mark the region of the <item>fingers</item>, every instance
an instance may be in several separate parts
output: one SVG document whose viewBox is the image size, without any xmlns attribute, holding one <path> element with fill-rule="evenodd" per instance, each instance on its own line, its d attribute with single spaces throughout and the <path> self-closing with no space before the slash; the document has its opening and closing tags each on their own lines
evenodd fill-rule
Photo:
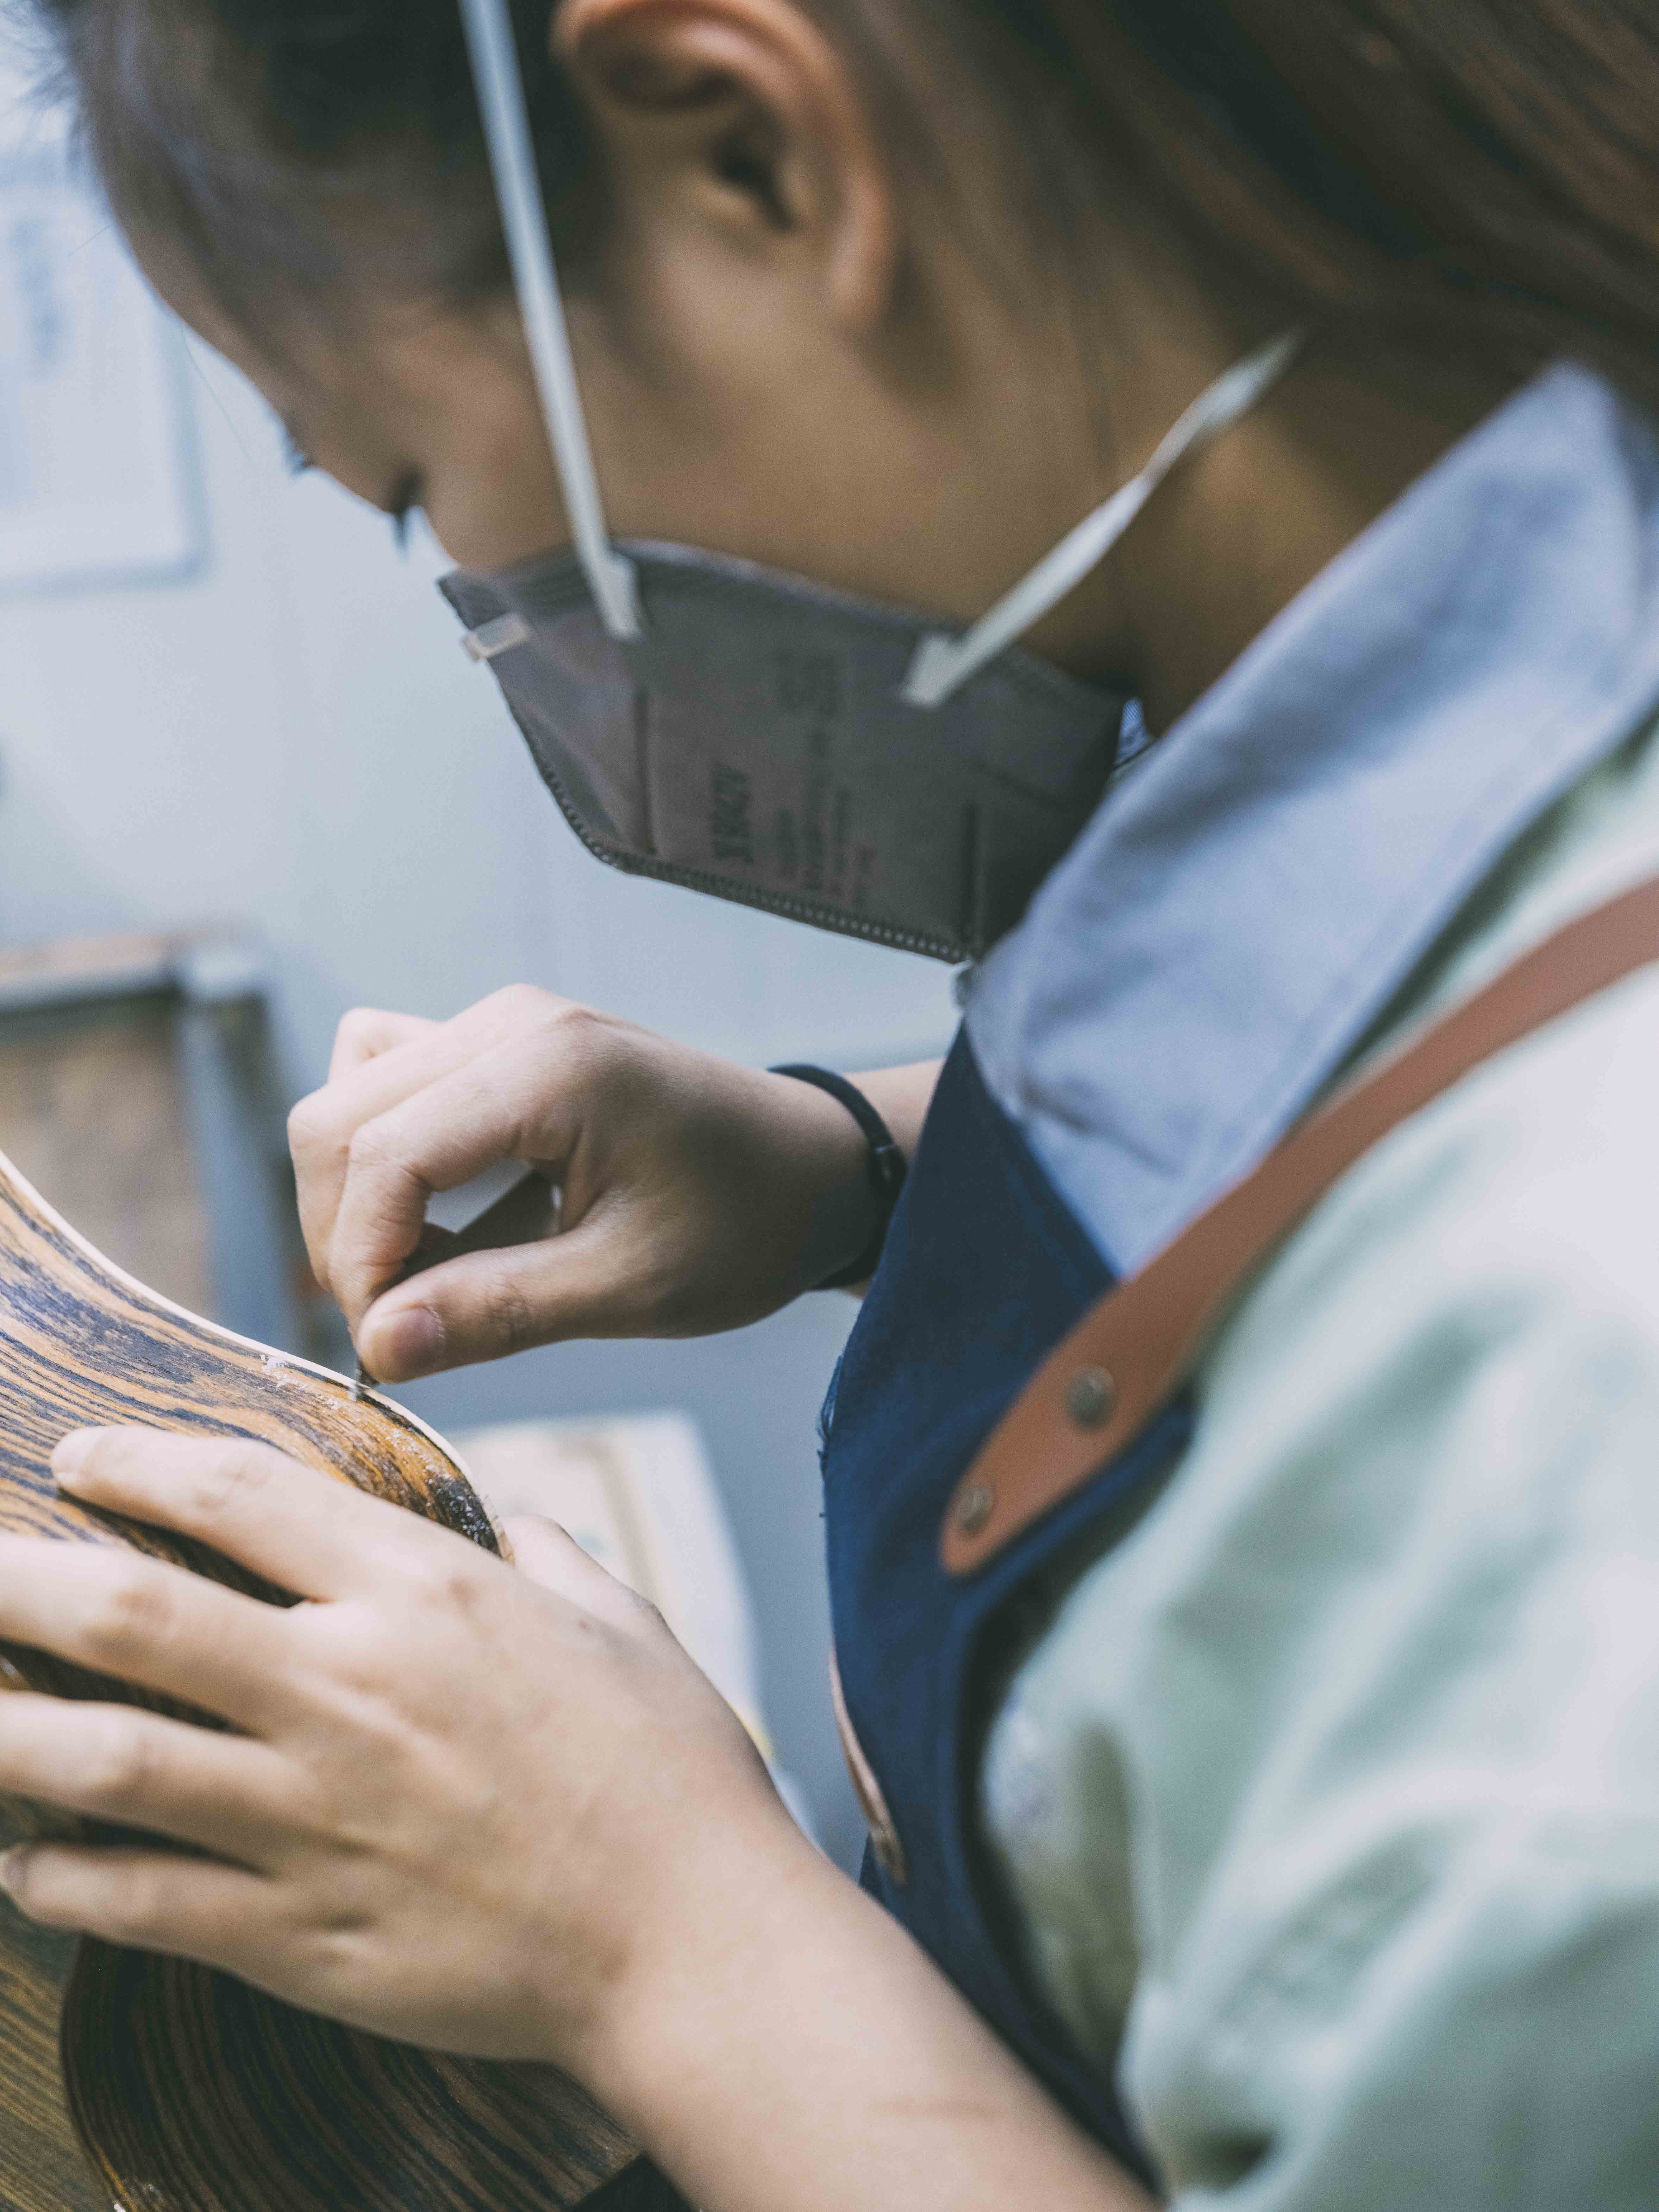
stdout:
<svg viewBox="0 0 1659 2212">
<path fill-rule="evenodd" d="M 562 1097 L 546 1052 L 527 1052 L 517 1039 L 473 1058 L 361 1127 L 352 1143 L 347 1175 L 338 1201 L 330 1248 L 331 1286 L 353 1328 L 416 1249 L 432 1193 L 459 1187 L 507 1158 L 531 1161 L 556 1175 L 574 1139 L 575 1118 L 568 1094 Z"/>
<path fill-rule="evenodd" d="M 445 1024 L 415 1024 L 408 1018 L 366 1013 L 348 1018 L 336 1056 L 338 1077 L 295 1107 L 289 1123 L 302 1228 L 313 1273 L 325 1286 L 341 1296 L 337 1221 L 354 1163 L 364 1159 L 382 1165 L 389 1157 L 392 1133 L 379 1126 L 385 1116 L 460 1072 L 478 1057 L 513 1041 L 538 1058 L 542 1038 L 584 1012 L 537 989 L 515 988 L 500 992 Z M 416 1180 L 402 1184 L 393 1228 L 377 1231 L 377 1250 L 378 1290 L 416 1247 L 429 1191 L 448 1186 Z M 468 1153 L 483 1168 L 515 1155 L 515 1117 L 490 1111 L 491 1100 L 462 1091 L 447 1100 L 448 1110 L 486 1109 Z"/>
<path fill-rule="evenodd" d="M 426 1018 L 362 1007 L 347 1012 L 337 1026 L 327 1079 L 332 1085 L 364 1064 L 398 1047 L 431 1035 L 441 1025 Z"/>
<path fill-rule="evenodd" d="M 503 1525 L 517 1567 L 532 1580 L 585 1613 L 621 1626 L 635 1625 L 640 1617 L 643 1602 L 630 1588 L 593 1560 L 556 1522 L 541 1516 L 510 1516 Z"/>
<path fill-rule="evenodd" d="M 325 1287 L 333 1288 L 330 1270 L 333 1225 L 356 1134 L 381 1114 L 464 1063 L 475 1047 L 465 1034 L 464 1017 L 460 1022 L 421 1028 L 379 1053 L 368 1054 L 331 1079 L 325 1088 L 300 1101 L 289 1116 L 288 1133 L 295 1167 L 301 1223 L 313 1273 Z"/>
<path fill-rule="evenodd" d="M 110 1546 L 4 1535 L 0 1538 L 0 1640 L 25 1646 L 198 1707 L 249 1730 L 258 1730 L 275 1712 L 287 1645 L 282 1611 L 173 1565 Z"/>
<path fill-rule="evenodd" d="M 190 1958 L 233 1972 L 243 1972 L 265 1946 L 263 1939 L 276 1911 L 271 1885 L 257 1874 L 204 1861 L 135 1849 L 37 1844 L 21 1847 L 0 1863 L 0 1878 L 19 1909 L 40 1924 L 93 1935 L 108 1942 Z"/>
<path fill-rule="evenodd" d="M 192 1537 L 300 1597 L 325 1601 L 356 1595 L 392 1572 L 411 1571 L 428 1560 L 431 1543 L 465 1542 L 416 1516 L 257 1443 L 185 1437 L 142 1428 L 81 1431 L 62 1441 L 52 1455 L 52 1469 L 63 1488 L 79 1500 Z M 83 1610 L 95 1612 L 100 1601 L 118 1616 L 100 1632 L 106 1643 L 120 1644 L 122 1608 L 132 1617 L 126 1644 L 148 1652 L 156 1612 L 179 1601 L 161 1632 L 178 1650 L 179 1680 L 197 1682 L 198 1668 L 217 1670 L 237 1686 L 237 1712 L 203 1690 L 152 1681 L 125 1663 L 101 1668 L 177 1693 L 247 1726 L 244 1715 L 270 1709 L 280 1693 L 280 1670 L 293 1662 L 286 1615 L 175 1569 L 96 1547 L 33 1543 L 29 1550 L 106 1559 L 105 1583 L 81 1599 Z M 9 1635 L 10 1579 L 0 1566 L 0 1638 Z M 191 1626 L 185 1659 L 185 1616 L 220 1638 L 203 1654 Z M 256 1700 L 254 1687 L 262 1668 L 279 1675 Z M 58 1583 L 76 1578 L 63 1564 L 54 1563 Z M 155 1583 L 137 1571 L 173 1579 Z"/>
<path fill-rule="evenodd" d="M 638 1249 L 608 1212 L 599 1212 L 575 1229 L 543 1243 L 501 1248 L 448 1260 L 390 1291 L 370 1305 L 358 1328 L 358 1344 L 365 1366 L 381 1381 L 399 1382 L 573 1338 L 647 1333 L 652 1308 L 650 1290 L 659 1255 Z"/>
<path fill-rule="evenodd" d="M 263 1744 L 123 1705 L 71 1702 L 45 1695 L 14 1693 L 0 1700 L 0 1793 L 43 1802 L 85 1816 L 152 1831 L 247 1864 L 258 1863 L 282 1819 L 289 1771 L 277 1754 Z"/>
</svg>

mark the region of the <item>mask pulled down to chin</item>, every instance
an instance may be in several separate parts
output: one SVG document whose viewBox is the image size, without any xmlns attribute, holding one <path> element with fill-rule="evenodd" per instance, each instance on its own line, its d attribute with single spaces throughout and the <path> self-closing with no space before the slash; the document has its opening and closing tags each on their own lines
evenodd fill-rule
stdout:
<svg viewBox="0 0 1659 2212">
<path fill-rule="evenodd" d="M 589 851 L 617 867 L 947 961 L 975 960 L 1019 919 L 1037 884 L 1073 841 L 1100 799 L 1115 762 L 1125 700 L 1016 649 L 1005 651 L 935 708 L 909 704 L 903 688 L 929 624 L 802 580 L 702 550 L 641 543 L 619 548 L 634 565 L 643 622 L 637 639 L 608 636 L 579 561 L 562 553 L 489 575 L 455 571 L 440 586 L 466 626 L 468 650 L 489 664 L 547 786 Z"/>
</svg>

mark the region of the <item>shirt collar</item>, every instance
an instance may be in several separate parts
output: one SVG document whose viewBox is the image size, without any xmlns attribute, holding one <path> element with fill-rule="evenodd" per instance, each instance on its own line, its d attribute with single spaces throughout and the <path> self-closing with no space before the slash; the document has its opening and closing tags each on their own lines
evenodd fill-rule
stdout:
<svg viewBox="0 0 1659 2212">
<path fill-rule="evenodd" d="M 1213 687 L 1121 780 L 1015 931 L 978 971 L 966 1018 L 981 1073 L 1115 1267 L 1133 1270 L 1261 1155 L 1303 1109 L 1474 889 L 1530 822 L 1659 706 L 1659 447 L 1649 420 L 1592 372 L 1563 363 L 1542 373 L 1449 452 L 1283 611 Z"/>
</svg>

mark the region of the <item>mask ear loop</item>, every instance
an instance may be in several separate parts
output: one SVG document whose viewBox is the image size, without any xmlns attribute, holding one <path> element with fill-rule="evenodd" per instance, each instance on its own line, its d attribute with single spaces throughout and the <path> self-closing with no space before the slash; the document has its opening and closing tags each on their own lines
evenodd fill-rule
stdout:
<svg viewBox="0 0 1659 2212">
<path fill-rule="evenodd" d="M 610 540 L 562 307 L 512 29 L 505 0 L 460 0 L 468 49 L 520 313 L 579 561 L 607 634 L 619 641 L 639 638 L 643 627 L 635 564 L 615 550 Z"/>
<path fill-rule="evenodd" d="M 1192 404 L 1163 440 L 1143 471 L 1081 522 L 965 634 L 930 633 L 918 647 L 900 694 L 907 704 L 934 709 L 1063 599 L 1112 550 L 1178 462 L 1231 427 L 1283 376 L 1305 343 L 1306 331 L 1295 329 L 1260 349 L 1220 377 Z"/>
</svg>

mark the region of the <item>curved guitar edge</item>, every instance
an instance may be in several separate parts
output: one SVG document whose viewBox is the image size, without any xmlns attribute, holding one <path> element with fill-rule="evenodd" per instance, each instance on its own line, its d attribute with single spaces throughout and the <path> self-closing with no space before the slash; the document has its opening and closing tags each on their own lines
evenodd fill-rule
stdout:
<svg viewBox="0 0 1659 2212">
<path fill-rule="evenodd" d="M 174 1301 L 127 1271 L 94 1245 L 37 1190 L 5 1153 L 0 1151 L 0 1201 L 9 1198 L 25 1215 L 33 1212 L 50 1231 L 81 1253 L 84 1259 L 137 1303 L 173 1317 L 237 1350 L 258 1353 L 262 1364 L 305 1374 L 337 1388 L 349 1403 L 371 1402 L 383 1413 L 417 1435 L 450 1464 L 471 1492 L 489 1524 L 501 1557 L 511 1561 L 512 1553 L 493 1507 L 479 1491 L 465 1461 L 445 1437 L 404 1405 L 377 1389 L 360 1389 L 351 1378 L 313 1361 L 246 1336 Z"/>
</svg>

